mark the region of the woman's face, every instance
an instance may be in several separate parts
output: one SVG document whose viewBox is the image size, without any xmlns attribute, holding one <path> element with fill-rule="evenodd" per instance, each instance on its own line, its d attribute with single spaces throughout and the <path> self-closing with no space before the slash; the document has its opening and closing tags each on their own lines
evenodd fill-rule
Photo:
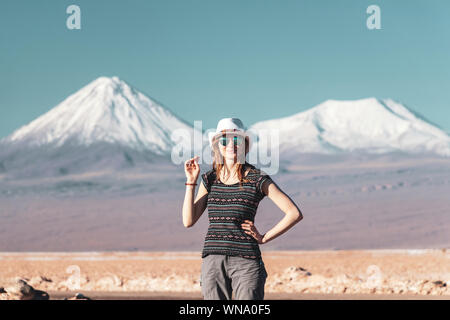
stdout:
<svg viewBox="0 0 450 320">
<path fill-rule="evenodd" d="M 221 157 L 224 159 L 231 160 L 235 162 L 244 163 L 245 161 L 245 145 L 247 142 L 245 137 L 231 133 L 224 134 L 217 139 L 217 147 Z M 244 159 L 239 159 L 242 157 Z"/>
</svg>

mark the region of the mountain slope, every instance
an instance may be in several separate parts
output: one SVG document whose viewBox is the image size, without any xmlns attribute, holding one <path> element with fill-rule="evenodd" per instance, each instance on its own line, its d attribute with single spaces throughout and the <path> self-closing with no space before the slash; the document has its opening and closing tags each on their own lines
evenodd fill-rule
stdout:
<svg viewBox="0 0 450 320">
<path fill-rule="evenodd" d="M 401 104 L 390 99 L 381 100 L 373 98 L 351 101 L 328 100 L 306 111 L 288 117 L 266 121 L 259 122 L 250 127 L 251 131 L 268 130 L 278 130 L 280 152 L 295 153 L 340 154 L 356 151 L 365 153 L 380 154 L 391 152 L 416 153 L 414 154 L 426 153 L 444 156 L 450 156 L 450 137 L 442 130 Z M 265 145 L 262 140 L 259 145 Z"/>
</svg>

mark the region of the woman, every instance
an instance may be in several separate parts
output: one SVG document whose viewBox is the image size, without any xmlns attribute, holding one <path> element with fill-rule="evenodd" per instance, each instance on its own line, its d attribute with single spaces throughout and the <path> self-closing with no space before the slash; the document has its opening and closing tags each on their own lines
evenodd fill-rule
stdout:
<svg viewBox="0 0 450 320">
<path fill-rule="evenodd" d="M 226 118 L 219 121 L 216 131 L 209 139 L 214 154 L 213 169 L 203 174 L 198 193 L 194 201 L 195 186 L 200 172 L 197 156 L 185 162 L 186 190 L 182 213 L 184 227 L 192 227 L 208 207 L 210 225 L 206 236 L 202 254 L 201 286 L 204 300 L 231 300 L 233 291 L 237 300 L 262 300 L 264 296 L 264 287 L 267 275 L 259 247 L 284 233 L 303 218 L 301 211 L 289 197 L 281 191 L 268 175 L 245 161 L 251 142 L 241 121 L 236 118 Z M 264 235 L 260 233 L 254 223 L 255 214 L 259 203 L 267 195 L 285 214 L 284 218 Z"/>
</svg>

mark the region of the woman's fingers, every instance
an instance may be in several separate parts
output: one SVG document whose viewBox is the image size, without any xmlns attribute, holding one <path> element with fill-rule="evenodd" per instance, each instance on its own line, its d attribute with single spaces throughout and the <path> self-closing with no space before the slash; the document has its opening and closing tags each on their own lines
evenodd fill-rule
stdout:
<svg viewBox="0 0 450 320">
<path fill-rule="evenodd" d="M 195 156 L 194 158 L 189 159 L 185 161 L 185 167 L 192 168 L 198 168 L 198 161 L 197 163 L 199 156 Z"/>
<path fill-rule="evenodd" d="M 245 222 L 241 224 L 241 225 L 243 229 L 252 231 L 253 226 L 254 226 L 252 221 L 248 220 L 244 220 Z"/>
<path fill-rule="evenodd" d="M 192 158 L 189 160 L 193 163 L 196 163 L 198 160 L 199 156 L 196 156 Z"/>
</svg>

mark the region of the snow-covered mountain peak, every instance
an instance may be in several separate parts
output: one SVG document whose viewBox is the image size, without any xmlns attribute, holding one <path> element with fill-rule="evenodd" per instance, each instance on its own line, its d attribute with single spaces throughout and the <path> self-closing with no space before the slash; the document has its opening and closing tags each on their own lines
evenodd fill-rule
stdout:
<svg viewBox="0 0 450 320">
<path fill-rule="evenodd" d="M 260 122 L 250 128 L 256 131 L 262 129 L 271 129 L 278 130 L 280 138 L 280 151 L 307 153 L 321 153 L 332 154 L 338 152 L 362 151 L 372 153 L 382 153 L 394 151 L 401 151 L 415 153 L 427 152 L 450 156 L 450 137 L 441 129 L 433 125 L 423 117 L 392 99 L 378 99 L 374 97 L 364 99 L 354 100 L 337 100 L 329 99 L 307 110 L 288 117 Z"/>
<path fill-rule="evenodd" d="M 171 139 L 171 133 L 177 129 L 185 129 L 193 133 L 192 127 L 169 110 L 129 85 L 124 81 L 116 77 L 99 77 L 75 93 L 71 95 L 55 107 L 37 119 L 17 130 L 4 140 L 8 143 L 24 143 L 37 146 L 48 144 L 62 145 L 68 141 L 83 145 L 89 145 L 96 142 L 109 142 L 115 144 L 120 144 L 137 149 L 147 149 L 160 154 L 169 153 L 174 143 Z"/>
<path fill-rule="evenodd" d="M 113 95 L 120 94 L 136 94 L 136 90 L 135 90 L 123 80 L 116 76 L 110 77 L 103 76 L 96 79 L 87 85 L 84 89 L 88 91 L 94 91 L 99 94 Z"/>
</svg>

